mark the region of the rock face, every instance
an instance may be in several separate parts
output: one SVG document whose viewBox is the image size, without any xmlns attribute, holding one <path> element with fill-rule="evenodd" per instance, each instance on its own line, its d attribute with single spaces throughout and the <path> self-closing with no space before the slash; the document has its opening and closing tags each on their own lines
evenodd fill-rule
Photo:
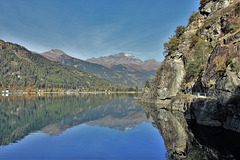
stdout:
<svg viewBox="0 0 240 160">
<path fill-rule="evenodd" d="M 163 65 L 161 68 L 161 72 L 158 79 L 157 80 L 157 84 L 154 89 L 153 98 L 156 98 L 160 100 L 168 99 L 175 96 L 179 90 L 183 80 L 185 72 L 184 68 L 184 64 L 182 59 L 182 55 L 176 54 L 174 56 L 170 57 L 166 60 L 165 60 Z"/>
<path fill-rule="evenodd" d="M 196 119 L 199 124 L 201 124 L 211 126 L 220 126 L 226 129 L 229 129 L 236 132 L 240 133 L 240 101 L 239 103 L 240 96 L 237 96 L 232 98 L 224 105 L 223 105 L 216 99 L 195 99 L 192 103 L 191 112 L 195 115 L 193 115 Z"/>
<path fill-rule="evenodd" d="M 221 0 L 217 1 L 211 1 L 204 6 L 204 7 L 200 9 L 200 11 L 202 14 L 206 14 L 208 15 L 214 12 L 216 12 L 216 11 L 221 9 L 224 8 L 228 7 L 230 4 L 234 2 L 234 0 Z"/>
<path fill-rule="evenodd" d="M 184 32 L 179 38 L 180 42 L 176 50 L 172 53 L 167 55 L 161 67 L 158 71 L 154 85 L 150 92 L 144 94 L 141 98 L 148 100 L 150 99 L 155 102 L 162 103 L 161 101 L 170 101 L 166 108 L 179 111 L 184 112 L 191 118 L 196 118 L 198 123 L 211 126 L 220 126 L 240 133 L 238 124 L 240 112 L 239 108 L 240 98 L 236 99 L 240 93 L 240 0 L 210 0 L 208 3 L 200 7 L 200 13 L 194 13 L 189 19 L 189 23 L 185 28 Z M 200 98 L 196 97 L 186 98 L 188 96 L 178 96 L 184 94 L 197 94 L 206 95 L 210 98 Z"/>
</svg>

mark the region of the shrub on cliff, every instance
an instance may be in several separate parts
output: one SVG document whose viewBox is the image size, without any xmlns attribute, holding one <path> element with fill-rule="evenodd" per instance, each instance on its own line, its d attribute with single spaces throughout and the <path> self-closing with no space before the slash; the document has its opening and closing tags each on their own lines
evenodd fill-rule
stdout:
<svg viewBox="0 0 240 160">
<path fill-rule="evenodd" d="M 178 26 L 175 31 L 175 34 L 176 38 L 180 38 L 180 36 L 184 33 L 185 29 L 185 26 Z"/>
<path fill-rule="evenodd" d="M 196 20 L 199 13 L 200 12 L 196 12 L 194 10 L 189 18 L 188 22 L 189 20 L 188 24 L 189 22 L 189 24 Z"/>
<path fill-rule="evenodd" d="M 193 49 L 194 49 L 194 52 L 192 54 L 192 60 L 189 64 L 186 69 L 187 74 L 186 79 L 187 82 L 193 79 L 197 76 L 199 75 L 199 74 L 203 69 L 207 62 L 208 58 L 210 54 L 213 50 L 211 43 L 199 38 Z"/>
<path fill-rule="evenodd" d="M 164 56 L 170 55 L 176 51 L 177 50 L 180 43 L 180 36 L 184 33 L 185 29 L 185 27 L 183 26 L 178 26 L 175 31 L 175 34 L 170 37 L 169 36 L 169 41 L 165 43 L 164 44 L 164 53 L 163 51 Z"/>
<path fill-rule="evenodd" d="M 175 35 L 170 37 L 169 36 L 169 41 L 165 43 L 164 44 L 164 53 L 163 51 L 164 56 L 169 55 L 170 55 L 175 52 L 178 48 L 178 46 L 180 43 L 180 39 L 178 39 Z"/>
<path fill-rule="evenodd" d="M 224 72 L 225 72 L 227 66 L 226 65 L 226 61 L 227 61 L 226 57 L 228 56 L 225 55 L 223 56 L 217 56 L 214 60 L 214 62 L 216 66 L 215 71 Z"/>
<path fill-rule="evenodd" d="M 150 85 L 149 81 L 147 80 L 145 84 L 145 88 L 151 88 Z"/>
<path fill-rule="evenodd" d="M 158 68 L 158 69 L 156 73 L 156 77 L 152 79 L 151 83 L 155 86 L 157 85 L 157 81 L 159 78 L 160 74 L 162 70 L 162 67 Z"/>
<path fill-rule="evenodd" d="M 212 0 L 200 0 L 200 8 L 203 8 L 206 4 L 210 2 Z"/>
<path fill-rule="evenodd" d="M 231 65 L 232 70 L 236 72 L 240 72 L 240 61 L 236 60 L 232 62 Z"/>
</svg>

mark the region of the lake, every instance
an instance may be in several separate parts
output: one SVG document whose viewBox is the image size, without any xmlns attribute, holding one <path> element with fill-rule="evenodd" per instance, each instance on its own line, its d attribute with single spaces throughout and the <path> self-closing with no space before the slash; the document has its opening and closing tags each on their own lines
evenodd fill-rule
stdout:
<svg viewBox="0 0 240 160">
<path fill-rule="evenodd" d="M 0 141 L 2 146 L 0 148 L 0 159 L 89 159 L 164 159 L 166 152 L 163 139 L 159 133 L 158 129 L 152 125 L 152 121 L 151 117 L 147 118 L 144 111 L 138 102 L 133 101 L 133 97 L 122 94 L 118 95 L 85 95 L 79 95 L 61 96 L 55 95 L 33 96 L 19 96 L 3 97 L 0 104 L 1 110 L 1 126 Z"/>
<path fill-rule="evenodd" d="M 235 159 L 240 158 L 238 150 L 240 146 L 239 135 L 234 133 L 217 128 L 214 129 L 198 125 L 193 122 L 187 122 L 182 113 L 172 112 L 162 109 L 158 109 L 152 104 L 140 103 L 133 100 L 134 95 L 128 94 L 113 94 L 109 95 L 101 94 L 89 94 L 67 95 L 48 94 L 46 95 L 32 95 L 1 97 L 0 106 L 0 159 L 25 159 L 34 160 L 47 159 L 52 160 L 67 159 L 96 160 L 94 159 L 119 160 L 139 160 L 144 159 L 148 160 L 175 159 L 183 159 L 224 158 L 229 157 Z"/>
</svg>

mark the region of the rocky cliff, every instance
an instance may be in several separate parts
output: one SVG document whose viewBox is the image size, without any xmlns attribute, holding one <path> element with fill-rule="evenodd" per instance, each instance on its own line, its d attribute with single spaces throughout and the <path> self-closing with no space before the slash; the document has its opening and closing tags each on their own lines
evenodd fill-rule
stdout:
<svg viewBox="0 0 240 160">
<path fill-rule="evenodd" d="M 175 37 L 170 39 L 164 46 L 166 55 L 163 64 L 159 69 L 156 77 L 153 82 L 155 86 L 149 91 L 145 91 L 141 98 L 146 100 L 155 102 L 168 101 L 170 105 L 166 108 L 175 109 L 184 112 L 191 112 L 198 123 L 214 126 L 219 126 L 239 132 L 240 99 L 237 98 L 240 92 L 240 0 L 209 0 L 207 1 L 201 0 L 200 5 L 199 12 L 193 12 L 189 19 L 189 23 L 186 27 L 182 27 L 181 35 L 177 28 Z M 170 45 L 174 44 L 175 49 Z M 190 98 L 185 95 L 192 95 Z M 194 93 L 198 95 L 194 97 Z M 203 95 L 200 99 L 199 95 Z"/>
</svg>

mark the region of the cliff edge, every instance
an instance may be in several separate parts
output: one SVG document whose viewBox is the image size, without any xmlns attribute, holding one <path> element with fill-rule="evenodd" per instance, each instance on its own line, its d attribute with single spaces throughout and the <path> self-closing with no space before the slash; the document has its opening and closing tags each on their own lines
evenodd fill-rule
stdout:
<svg viewBox="0 0 240 160">
<path fill-rule="evenodd" d="M 181 111 L 187 113 L 193 114 L 187 117 L 196 118 L 198 123 L 213 126 L 220 126 L 240 133 L 240 45 L 240 0 L 201 0 L 200 5 L 199 12 L 193 12 L 189 19 L 188 26 L 178 26 L 174 35 L 169 38 L 169 41 L 164 44 L 164 49 L 165 59 L 162 65 L 158 70 L 156 77 L 152 82 L 153 86 L 150 91 L 145 91 L 141 96 L 141 100 L 161 103 L 167 101 L 169 104 L 167 108 Z"/>
</svg>

